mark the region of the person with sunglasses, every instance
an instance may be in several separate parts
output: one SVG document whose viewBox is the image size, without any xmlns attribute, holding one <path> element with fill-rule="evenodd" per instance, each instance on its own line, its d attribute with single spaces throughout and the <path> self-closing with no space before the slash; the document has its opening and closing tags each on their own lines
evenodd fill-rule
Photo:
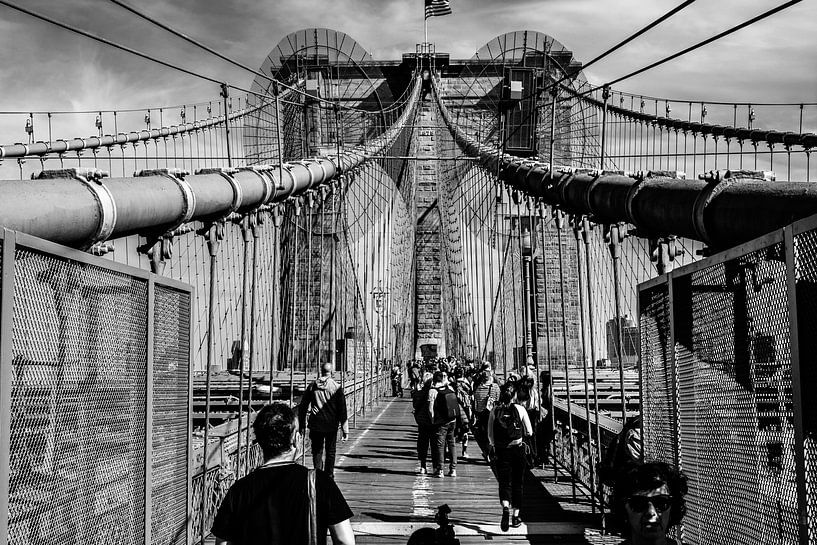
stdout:
<svg viewBox="0 0 817 545">
<path fill-rule="evenodd" d="M 613 525 L 618 525 L 625 540 L 619 545 L 681 545 L 680 541 L 668 535 L 671 529 L 679 524 L 686 512 L 685 496 L 688 491 L 687 479 L 685 475 L 668 464 L 654 461 L 633 466 L 619 476 L 614 489 L 611 510 Z"/>
</svg>

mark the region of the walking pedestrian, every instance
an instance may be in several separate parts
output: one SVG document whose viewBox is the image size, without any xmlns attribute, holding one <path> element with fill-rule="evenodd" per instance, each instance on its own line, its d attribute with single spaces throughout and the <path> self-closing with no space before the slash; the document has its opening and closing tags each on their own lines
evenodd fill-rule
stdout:
<svg viewBox="0 0 817 545">
<path fill-rule="evenodd" d="M 475 382 L 476 386 L 473 392 L 474 413 L 476 418 L 476 439 L 484 447 L 487 437 L 487 433 L 488 419 L 490 412 L 499 396 L 499 387 L 496 383 L 490 367 L 486 367 L 477 377 Z"/>
<path fill-rule="evenodd" d="M 509 521 L 514 528 L 521 526 L 519 515 L 523 497 L 523 483 L 527 462 L 526 463 L 524 438 L 532 434 L 532 427 L 526 411 L 520 404 L 516 403 L 516 392 L 514 383 L 507 383 L 502 387 L 497 404 L 490 412 L 488 426 L 489 450 L 495 458 L 500 502 L 502 506 L 502 514 L 500 526 L 502 531 L 508 531 Z M 512 514 L 512 521 L 508 520 Z"/>
<path fill-rule="evenodd" d="M 402 397 L 403 395 L 403 389 L 402 385 L 403 375 L 402 369 L 399 363 L 395 362 L 391 369 L 390 376 L 392 391 L 392 396 L 395 397 L 399 396 Z"/>
<path fill-rule="evenodd" d="M 334 468 L 336 452 L 338 430 L 340 426 L 342 434 L 342 440 L 346 442 L 349 433 L 346 402 L 343 390 L 333 378 L 334 366 L 328 362 L 321 365 L 321 376 L 310 385 L 304 395 L 299 408 L 299 423 L 302 429 L 308 426 L 314 467 L 325 471 L 330 478 L 334 478 Z"/>
<path fill-rule="evenodd" d="M 417 444 L 416 444 L 418 460 L 420 464 L 419 471 L 420 474 L 427 474 L 427 458 L 431 440 L 434 433 L 434 426 L 428 408 L 428 392 L 431 387 L 432 377 L 431 373 L 426 373 L 424 383 L 418 383 L 418 387 L 411 391 L 414 418 L 417 425 Z"/>
<path fill-rule="evenodd" d="M 434 425 L 434 448 L 432 452 L 432 461 L 436 477 L 442 478 L 446 450 L 450 451 L 450 462 L 448 475 L 456 478 L 456 471 L 457 459 L 455 445 L 455 424 L 459 414 L 459 408 L 456 394 L 450 386 L 445 371 L 436 371 L 433 376 L 431 388 L 429 389 L 427 406 Z"/>
<path fill-rule="evenodd" d="M 278 402 L 264 406 L 258 413 L 253 424 L 254 435 L 264 455 L 264 463 L 255 470 L 233 484 L 222 501 L 214 521 L 212 529 L 217 545 L 267 545 L 275 543 L 301 545 L 313 544 L 326 545 L 327 529 L 335 545 L 354 545 L 355 540 L 350 520 L 353 515 L 343 495 L 333 480 L 322 470 L 310 470 L 296 463 L 298 456 L 299 434 L 298 419 L 294 411 L 286 404 Z"/>
</svg>

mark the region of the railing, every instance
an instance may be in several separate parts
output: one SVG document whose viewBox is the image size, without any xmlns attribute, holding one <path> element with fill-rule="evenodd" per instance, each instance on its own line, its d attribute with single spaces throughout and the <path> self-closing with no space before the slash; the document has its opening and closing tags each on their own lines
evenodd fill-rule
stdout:
<svg viewBox="0 0 817 545">
<path fill-rule="evenodd" d="M 195 474 L 192 479 L 192 518 L 194 535 L 200 544 L 208 534 L 224 495 L 238 478 L 250 472 L 263 461 L 263 456 L 257 443 L 253 441 L 249 447 L 249 454 L 246 445 L 242 446 L 240 451 L 224 452 L 222 460 L 227 462 L 213 465 Z M 349 418 L 352 428 L 356 423 L 357 415 L 364 412 L 373 405 L 373 401 L 381 399 L 385 394 L 389 385 L 389 372 L 381 372 L 375 376 L 354 380 L 351 384 L 346 379 L 345 384 L 352 387 L 346 392 L 347 406 L 350 412 Z M 209 446 L 208 453 L 225 445 L 232 442 L 239 433 L 246 434 L 246 424 L 220 439 L 218 446 Z M 303 456 L 307 456 L 311 446 L 308 433 L 304 435 Z M 366 396 L 367 404 L 363 404 L 364 389 L 369 392 Z"/>
<path fill-rule="evenodd" d="M 816 450 L 814 438 L 817 427 L 813 401 L 807 398 L 815 377 L 813 361 L 817 328 L 814 311 L 817 293 L 817 216 L 813 216 L 755 240 L 640 285 L 642 392 L 645 456 L 679 466 L 689 477 L 688 513 L 684 520 L 684 542 L 717 544 L 746 543 L 814 543 L 817 538 L 817 495 L 814 487 Z M 724 497 L 729 497 L 729 509 L 721 509 Z"/>
</svg>

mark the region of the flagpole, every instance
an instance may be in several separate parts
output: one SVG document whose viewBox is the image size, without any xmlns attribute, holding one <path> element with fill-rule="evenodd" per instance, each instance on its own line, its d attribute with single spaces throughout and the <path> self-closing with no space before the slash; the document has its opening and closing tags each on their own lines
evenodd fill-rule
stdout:
<svg viewBox="0 0 817 545">
<path fill-rule="evenodd" d="M 425 7 L 424 9 L 424 44 L 428 44 L 427 20 L 428 19 L 425 15 Z M 424 46 L 425 49 L 425 45 Z"/>
</svg>

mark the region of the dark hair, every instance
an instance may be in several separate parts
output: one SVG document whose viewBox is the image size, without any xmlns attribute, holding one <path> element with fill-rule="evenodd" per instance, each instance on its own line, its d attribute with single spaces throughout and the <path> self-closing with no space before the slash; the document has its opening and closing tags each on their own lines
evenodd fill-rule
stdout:
<svg viewBox="0 0 817 545">
<path fill-rule="evenodd" d="M 444 373 L 446 372 L 442 370 L 438 370 L 434 372 L 433 377 L 432 379 L 434 383 L 438 383 L 442 382 L 443 378 L 447 373 Z"/>
<path fill-rule="evenodd" d="M 253 424 L 253 429 L 257 441 L 262 450 L 265 458 L 273 458 L 289 450 L 292 446 L 292 436 L 296 429 L 297 425 L 296 415 L 293 409 L 284 403 L 276 402 L 264 406 L 258 413 Z"/>
<path fill-rule="evenodd" d="M 614 488 L 611 509 L 611 522 L 616 525 L 623 535 L 629 536 L 630 530 L 625 503 L 635 492 L 653 490 L 667 484 L 672 500 L 670 510 L 669 527 L 675 526 L 680 523 L 686 513 L 686 504 L 684 496 L 688 493 L 687 477 L 683 473 L 664 462 L 653 461 L 634 465 L 619 475 Z"/>
<path fill-rule="evenodd" d="M 513 398 L 516 393 L 516 387 L 514 383 L 509 381 L 502 385 L 499 396 L 498 403 L 503 404 L 508 404 L 512 402 Z"/>
</svg>

